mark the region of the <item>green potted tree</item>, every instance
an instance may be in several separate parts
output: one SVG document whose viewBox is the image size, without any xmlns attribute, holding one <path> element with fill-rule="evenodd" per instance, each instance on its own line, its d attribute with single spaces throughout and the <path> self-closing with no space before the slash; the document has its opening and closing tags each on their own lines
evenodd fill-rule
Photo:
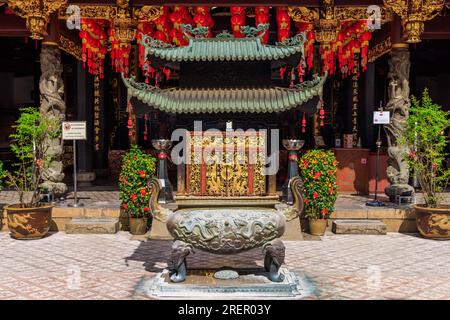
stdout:
<svg viewBox="0 0 450 320">
<path fill-rule="evenodd" d="M 47 153 L 49 146 L 48 141 L 59 136 L 60 132 L 58 120 L 42 116 L 37 109 L 29 107 L 20 109 L 21 113 L 14 127 L 16 131 L 10 137 L 12 140 L 11 149 L 16 157 L 17 162 L 12 165 L 12 170 L 3 172 L 7 184 L 18 192 L 19 203 L 9 205 L 5 207 L 7 214 L 7 220 L 9 229 L 12 237 L 18 239 L 36 239 L 44 237 L 49 231 L 52 219 L 52 204 L 41 202 L 41 186 L 43 172 L 47 169 L 52 159 Z"/>
<path fill-rule="evenodd" d="M 400 139 L 399 142 L 408 147 L 409 152 L 404 155 L 404 159 L 409 163 L 410 167 L 417 177 L 424 197 L 424 203 L 413 205 L 417 215 L 416 224 L 421 235 L 427 238 L 450 238 L 450 206 L 442 204 L 442 198 L 441 194 L 447 187 L 450 175 L 450 170 L 445 163 L 446 157 L 445 148 L 448 142 L 448 139 L 444 132 L 450 127 L 449 112 L 443 111 L 441 107 L 433 102 L 430 97 L 427 89 L 425 89 L 420 100 L 413 96 L 411 99 L 412 104 L 409 116 L 406 123 L 405 130 Z"/>
<path fill-rule="evenodd" d="M 154 177 L 156 169 L 156 159 L 151 155 L 143 153 L 139 147 L 134 145 L 124 156 L 122 160 L 122 166 L 119 180 L 120 198 L 122 208 L 129 217 L 130 233 L 134 235 L 141 235 L 146 233 L 148 224 L 147 221 L 151 214 L 149 206 L 150 196 L 150 188 L 148 184 L 149 180 Z"/>
<path fill-rule="evenodd" d="M 337 162 L 333 152 L 324 150 L 309 150 L 303 155 L 299 161 L 300 175 L 303 181 L 303 188 L 302 192 L 305 206 L 305 216 L 308 220 L 311 235 L 324 235 L 327 225 L 327 221 L 334 210 L 334 204 L 337 198 L 337 189 L 336 178 Z"/>
</svg>

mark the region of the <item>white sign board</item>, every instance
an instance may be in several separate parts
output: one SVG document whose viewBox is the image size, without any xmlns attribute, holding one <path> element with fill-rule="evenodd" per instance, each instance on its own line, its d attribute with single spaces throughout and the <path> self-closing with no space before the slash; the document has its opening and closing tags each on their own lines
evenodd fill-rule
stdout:
<svg viewBox="0 0 450 320">
<path fill-rule="evenodd" d="M 376 124 L 389 124 L 390 122 L 390 112 L 388 111 L 376 111 L 374 112 L 373 123 Z"/>
<path fill-rule="evenodd" d="M 65 121 L 67 122 L 62 122 L 62 136 L 63 140 L 86 140 L 86 121 Z"/>
</svg>

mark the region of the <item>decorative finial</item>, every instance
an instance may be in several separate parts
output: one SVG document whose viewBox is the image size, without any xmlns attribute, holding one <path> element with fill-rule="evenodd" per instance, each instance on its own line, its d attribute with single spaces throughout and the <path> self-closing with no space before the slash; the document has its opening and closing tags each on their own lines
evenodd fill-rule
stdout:
<svg viewBox="0 0 450 320">
<path fill-rule="evenodd" d="M 196 28 L 193 28 L 192 25 L 187 24 L 184 24 L 180 25 L 183 32 L 186 36 L 190 38 L 190 37 L 201 38 L 205 38 L 209 31 L 209 28 L 205 26 L 201 26 Z"/>
<path fill-rule="evenodd" d="M 241 27 L 241 31 L 246 37 L 250 38 L 259 37 L 263 37 L 265 33 L 266 32 L 267 32 L 269 28 L 269 24 L 260 24 L 256 27 L 257 28 L 246 25 Z"/>
</svg>

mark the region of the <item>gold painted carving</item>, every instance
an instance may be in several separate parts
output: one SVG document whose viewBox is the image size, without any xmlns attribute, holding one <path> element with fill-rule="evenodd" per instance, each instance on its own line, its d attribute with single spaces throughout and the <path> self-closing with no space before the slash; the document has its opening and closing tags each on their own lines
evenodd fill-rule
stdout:
<svg viewBox="0 0 450 320">
<path fill-rule="evenodd" d="M 23 18 L 26 19 L 26 27 L 31 32 L 31 39 L 42 40 L 46 31 L 47 23 L 49 22 L 49 18 L 51 14 L 59 9 L 68 2 L 66 0 L 8 0 L 8 6 L 14 13 Z"/>
<path fill-rule="evenodd" d="M 76 43 L 62 35 L 60 35 L 58 47 L 62 50 L 71 55 L 77 59 L 81 61 L 82 59 L 82 50 L 81 46 L 77 45 Z"/>
<path fill-rule="evenodd" d="M 390 52 L 393 46 L 391 42 L 391 37 L 388 37 L 368 50 L 368 62 L 373 62 L 380 57 L 389 52 Z"/>
<path fill-rule="evenodd" d="M 98 19 L 105 19 L 109 20 L 115 18 L 118 14 L 118 9 L 116 6 L 104 5 L 80 5 L 80 16 L 85 18 Z M 140 8 L 132 8 L 133 16 L 137 18 L 138 20 L 153 21 L 155 20 L 163 14 L 163 7 L 153 6 L 144 6 Z M 66 11 L 66 6 L 59 10 L 59 19 L 67 19 L 70 15 Z"/>
<path fill-rule="evenodd" d="M 334 11 L 335 17 L 338 21 L 360 20 L 369 19 L 370 15 L 367 11 L 367 7 L 336 7 Z M 381 19 L 382 24 L 392 21 L 393 17 L 393 12 L 389 9 L 384 7 L 380 7 Z"/>
<path fill-rule="evenodd" d="M 309 9 L 306 7 L 288 7 L 288 13 L 291 18 L 296 22 L 307 22 L 312 23 L 316 22 L 319 18 L 319 14 L 317 9 Z"/>
<path fill-rule="evenodd" d="M 163 13 L 163 7 L 149 6 L 144 6 L 142 7 L 133 9 L 133 13 L 135 17 L 139 20 L 149 21 L 153 21 L 160 17 Z"/>
<path fill-rule="evenodd" d="M 111 19 L 116 15 L 117 9 L 116 7 L 107 5 L 104 6 L 100 5 L 80 5 L 80 16 L 84 18 L 99 19 Z M 66 13 L 66 7 L 64 7 L 59 10 L 59 19 L 66 19 L 70 17 L 70 14 Z"/>
<path fill-rule="evenodd" d="M 355 7 L 334 7 L 333 12 L 327 12 L 328 16 L 335 19 L 339 21 L 343 21 L 362 20 L 370 18 L 370 16 L 367 12 L 367 7 Z M 315 23 L 319 18 L 319 14 L 317 9 L 309 9 L 305 7 L 289 7 L 288 12 L 289 16 L 296 22 L 304 22 Z M 392 10 L 384 7 L 380 7 L 381 15 L 381 24 L 392 21 L 393 17 Z"/>
<path fill-rule="evenodd" d="M 256 132 L 252 133 L 237 134 L 232 137 L 228 137 L 223 134 L 209 134 L 203 131 L 202 135 L 196 135 L 192 133 L 188 136 L 187 143 L 189 151 L 188 155 L 190 162 L 187 166 L 187 193 L 191 195 L 197 195 L 227 197 L 239 196 L 260 195 L 266 194 L 266 178 L 264 174 L 264 167 L 263 162 L 265 158 L 265 134 Z M 254 158 L 249 158 L 253 156 L 257 156 Z"/>
<path fill-rule="evenodd" d="M 445 5 L 445 0 L 384 0 L 385 6 L 392 9 L 401 18 L 404 31 L 407 36 L 407 43 L 416 43 L 421 41 L 420 37 L 424 30 L 424 22 L 432 19 L 438 15 L 441 12 Z"/>
</svg>

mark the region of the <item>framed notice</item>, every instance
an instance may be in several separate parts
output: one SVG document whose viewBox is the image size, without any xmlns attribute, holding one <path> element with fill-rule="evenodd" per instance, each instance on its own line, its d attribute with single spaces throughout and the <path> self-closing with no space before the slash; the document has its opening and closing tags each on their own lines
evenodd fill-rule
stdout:
<svg viewBox="0 0 450 320">
<path fill-rule="evenodd" d="M 388 111 L 375 111 L 374 114 L 373 120 L 373 124 L 389 124 L 390 122 L 390 112 Z"/>
<path fill-rule="evenodd" d="M 62 139 L 65 140 L 86 140 L 86 121 L 64 121 L 66 122 L 62 122 Z"/>
</svg>

